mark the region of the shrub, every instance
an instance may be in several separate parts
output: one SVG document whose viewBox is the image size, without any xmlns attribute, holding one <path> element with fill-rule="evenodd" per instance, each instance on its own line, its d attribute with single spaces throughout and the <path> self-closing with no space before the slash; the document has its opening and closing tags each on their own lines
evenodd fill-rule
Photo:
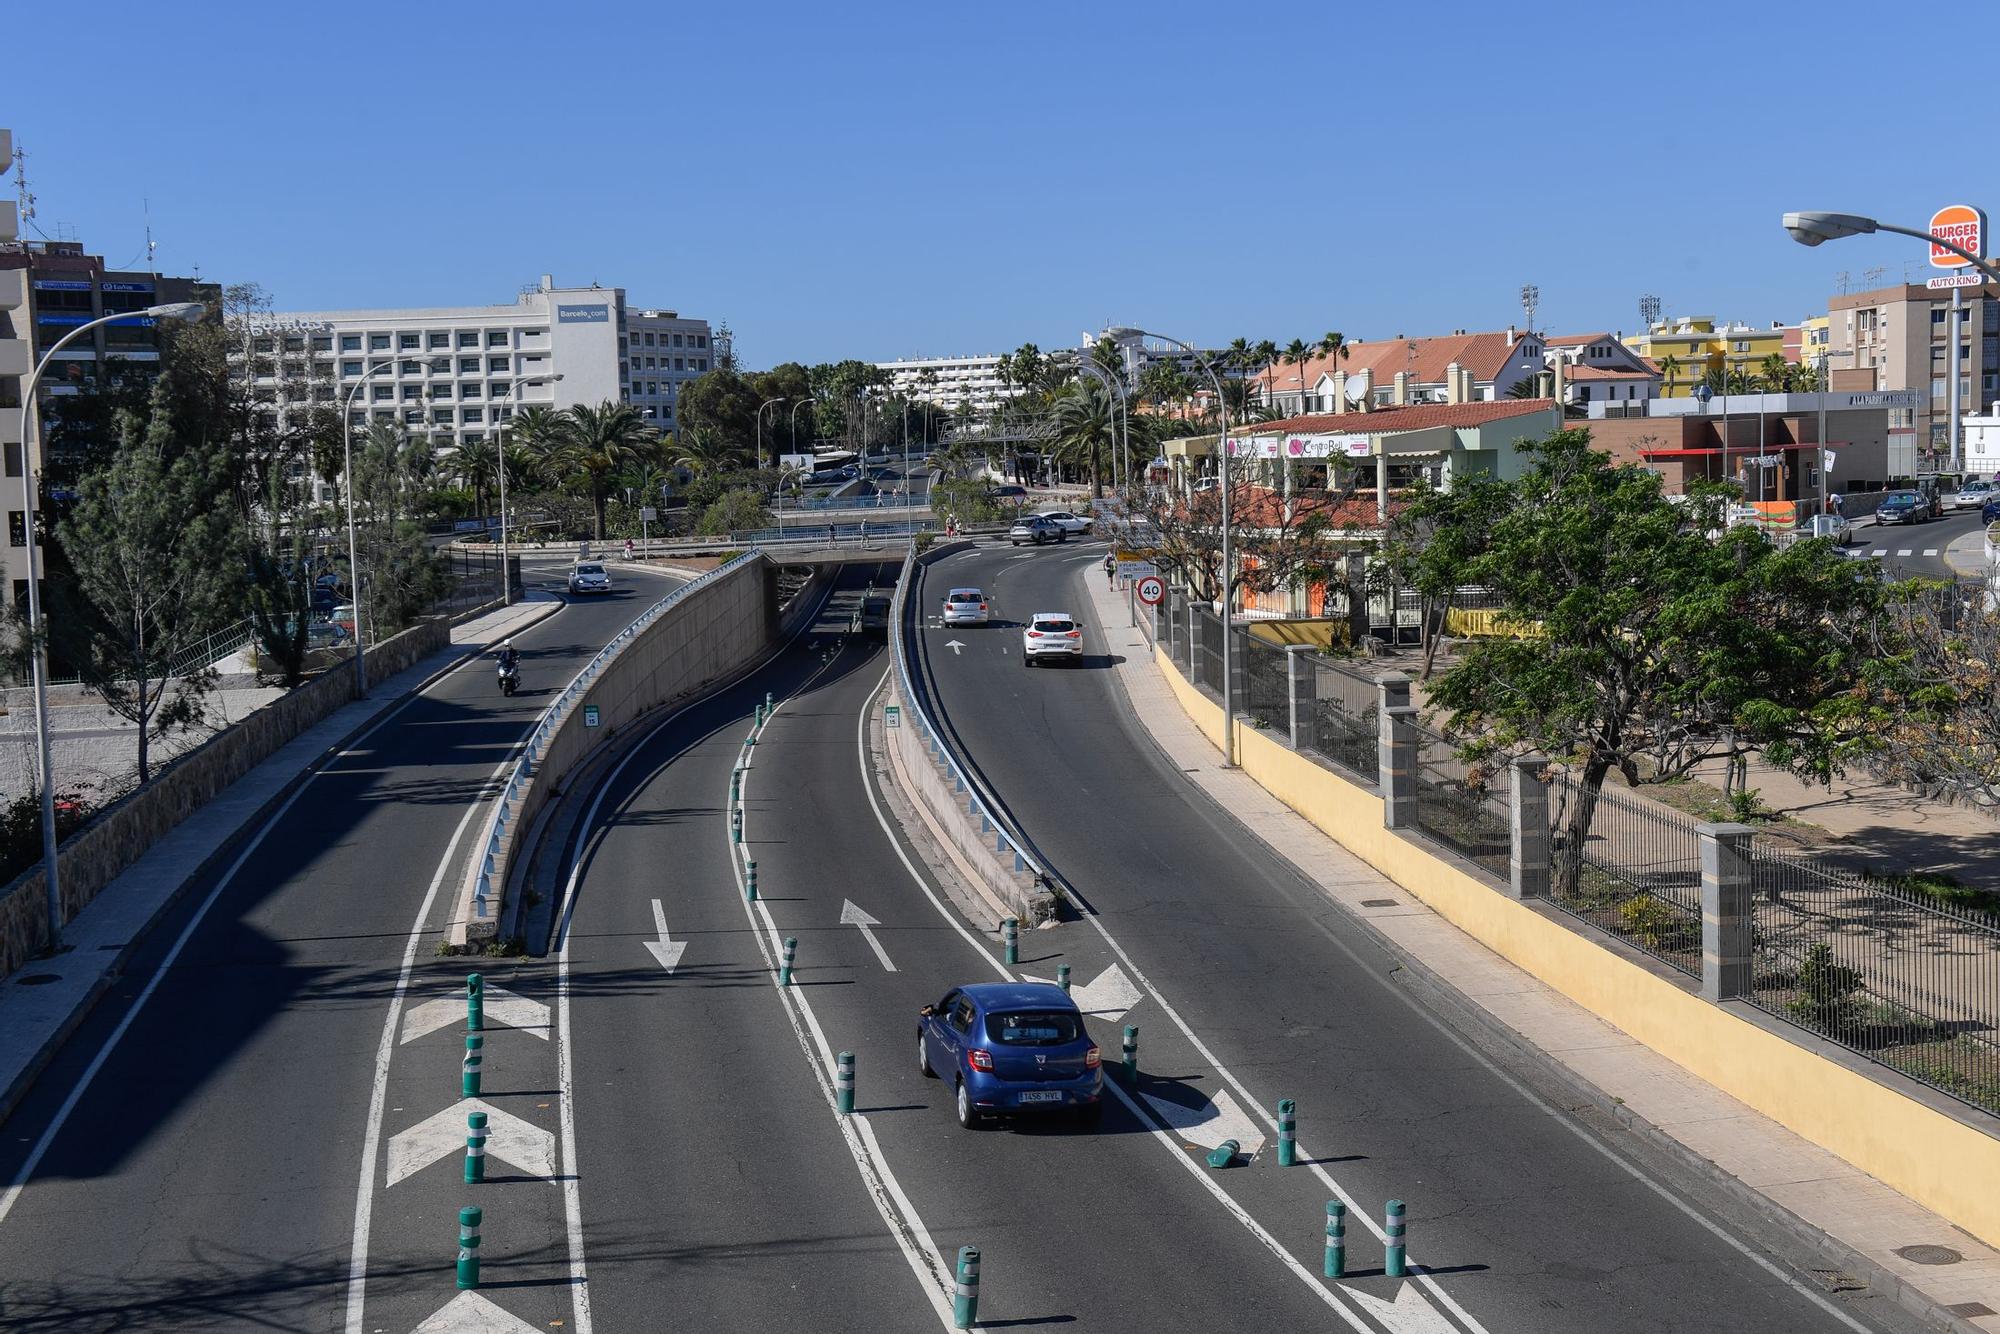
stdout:
<svg viewBox="0 0 2000 1334">
<path fill-rule="evenodd" d="M 1854 994 L 1861 987 L 1861 976 L 1857 970 L 1834 962 L 1829 945 L 1819 943 L 1812 946 L 1800 968 L 1797 979 L 1798 996 L 1787 1005 L 1793 1015 L 1808 1026 L 1829 1033 L 1852 1022 L 1856 1016 L 1858 1005 Z"/>
<path fill-rule="evenodd" d="M 1685 916 L 1652 894 L 1642 893 L 1623 902 L 1618 908 L 1621 930 L 1650 949 L 1673 952 L 1689 948 L 1692 944 L 1692 925 Z"/>
</svg>

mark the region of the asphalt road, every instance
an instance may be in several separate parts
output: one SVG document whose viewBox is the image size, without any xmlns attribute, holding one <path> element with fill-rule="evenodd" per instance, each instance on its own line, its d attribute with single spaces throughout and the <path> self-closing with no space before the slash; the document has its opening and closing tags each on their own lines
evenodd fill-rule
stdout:
<svg viewBox="0 0 2000 1334">
<path fill-rule="evenodd" d="M 1948 510 L 1942 518 L 1921 524 L 1878 526 L 1872 520 L 1855 526 L 1849 553 L 1859 558 L 1880 560 L 1891 577 L 1951 580 L 1968 577 L 1977 571 L 1981 546 L 1979 536 L 1985 529 L 1976 509 Z M 1946 551 L 1957 543 L 1959 553 L 1956 567 L 1946 559 Z"/>
<path fill-rule="evenodd" d="M 80 1331 L 257 1328 L 285 1330 L 411 1330 L 450 1297 L 460 1154 L 391 1186 L 373 1169 L 371 1244 L 361 1251 L 366 1310 L 351 1309 L 357 1194 L 372 1106 L 384 1141 L 456 1102 L 463 1022 L 418 1036 L 402 1025 L 385 1047 L 385 1020 L 407 952 L 413 962 L 408 999 L 417 1002 L 462 984 L 466 961 L 435 958 L 435 934 L 451 907 L 448 889 L 417 919 L 472 801 L 562 682 L 672 581 L 632 574 L 617 596 L 569 607 L 522 635 L 523 689 L 510 701 L 495 690 L 490 663 L 476 661 L 442 678 L 324 765 L 229 875 L 199 882 L 159 926 L 9 1122 L 0 1151 L 0 1183 L 10 1183 L 52 1126 L 46 1153 L 0 1222 L 0 1328 Z M 537 1258 L 556 1280 L 495 1295 L 541 1327 L 569 1313 L 560 1234 L 545 1209 L 510 1201 L 554 1192 L 546 1180 L 496 1184 L 488 1245 Z M 531 1122 L 553 1125 L 546 1036 L 494 1026 L 494 1100 Z M 489 981 L 529 992 L 542 983 L 532 964 L 493 960 Z M 222 889 L 164 972 L 162 962 L 219 883 Z M 529 584 L 560 580 L 560 562 L 531 565 Z M 374 1103 L 378 1059 L 392 1055 Z"/>
<path fill-rule="evenodd" d="M 1032 550 L 982 549 L 942 560 L 913 594 L 936 691 L 952 726 L 999 796 L 1151 987 L 1127 1016 L 1145 1031 L 1141 1056 L 1180 1021 L 1203 1045 L 1167 1068 L 1243 1094 L 1241 1103 L 1266 1109 L 1280 1096 L 1298 1100 L 1301 1142 L 1340 1191 L 1371 1212 L 1392 1196 L 1408 1202 L 1411 1253 L 1471 1318 L 1490 1330 L 1799 1330 L 1910 1327 L 1909 1318 L 1885 1299 L 1812 1298 L 1759 1265 L 1753 1255 L 1798 1273 L 1824 1262 L 1650 1152 L 1591 1109 L 1565 1109 L 1548 1078 L 1455 1034 L 1398 979 L 1398 963 L 1166 762 L 1139 727 L 1109 671 L 1113 639 L 1093 623 L 1077 579 L 1096 576 L 1101 544 Z M 1078 668 L 1022 667 L 1019 624 L 1030 612 L 1069 609 L 1086 618 L 1086 657 Z M 1278 1233 L 1305 1230 L 1311 1182 L 1298 1172 L 1269 1174 L 1243 1204 Z M 986 628 L 937 629 L 935 603 L 947 585 L 985 588 L 999 618 Z"/>
</svg>

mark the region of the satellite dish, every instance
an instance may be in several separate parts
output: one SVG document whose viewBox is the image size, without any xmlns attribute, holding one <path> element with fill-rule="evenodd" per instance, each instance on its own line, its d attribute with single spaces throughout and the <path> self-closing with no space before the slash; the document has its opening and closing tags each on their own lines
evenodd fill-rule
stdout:
<svg viewBox="0 0 2000 1334">
<path fill-rule="evenodd" d="M 1345 396 L 1350 403 L 1360 403 L 1367 397 L 1372 387 L 1366 380 L 1356 377 L 1350 377 L 1346 380 L 1344 392 Z"/>
</svg>

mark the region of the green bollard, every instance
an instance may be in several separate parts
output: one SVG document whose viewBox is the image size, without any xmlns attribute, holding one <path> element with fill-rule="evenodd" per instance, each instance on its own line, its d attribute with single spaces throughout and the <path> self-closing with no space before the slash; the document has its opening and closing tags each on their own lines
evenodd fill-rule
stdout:
<svg viewBox="0 0 2000 1334">
<path fill-rule="evenodd" d="M 1234 1139 L 1226 1139 L 1206 1156 L 1206 1162 L 1210 1167 L 1220 1169 L 1230 1166 L 1240 1151 L 1240 1143 Z"/>
<path fill-rule="evenodd" d="M 759 729 L 763 726 L 766 718 L 765 707 L 762 703 L 757 705 L 755 713 L 756 725 Z"/>
<path fill-rule="evenodd" d="M 1386 1207 L 1386 1242 L 1384 1272 L 1388 1277 L 1397 1278 L 1405 1277 L 1407 1273 L 1405 1236 L 1404 1203 L 1399 1200 L 1389 1200 Z"/>
<path fill-rule="evenodd" d="M 467 1034 L 465 1041 L 465 1051 L 462 1070 L 462 1096 L 470 1097 L 480 1095 L 483 1059 L 483 1036 L 476 1034 Z"/>
<path fill-rule="evenodd" d="M 754 748 L 758 738 L 757 730 L 753 727 L 752 731 L 748 735 L 745 740 L 745 749 Z"/>
<path fill-rule="evenodd" d="M 755 902 L 757 898 L 757 864 L 754 859 L 746 859 L 745 868 L 745 891 L 747 901 Z"/>
<path fill-rule="evenodd" d="M 1128 1088 L 1136 1086 L 1137 1072 L 1138 1027 L 1126 1024 L 1123 1031 L 1122 1046 L 1122 1065 L 1124 1081 Z"/>
<path fill-rule="evenodd" d="M 459 1245 L 456 1275 L 456 1287 L 460 1289 L 475 1289 L 479 1286 L 480 1272 L 479 1251 L 481 1225 L 483 1213 L 479 1207 L 464 1207 L 459 1210 Z"/>
<path fill-rule="evenodd" d="M 837 1054 L 836 1071 L 836 1098 L 837 1110 L 843 1114 L 850 1114 L 854 1111 L 855 1093 L 855 1058 L 852 1053 L 843 1051 Z"/>
<path fill-rule="evenodd" d="M 1277 1105 L 1278 1163 L 1279 1167 L 1290 1167 L 1297 1164 L 1295 1102 L 1290 1099 L 1281 1099 Z"/>
<path fill-rule="evenodd" d="M 775 712 L 774 697 L 772 692 L 767 691 L 764 701 L 765 714 L 767 719 Z"/>
<path fill-rule="evenodd" d="M 1057 966 L 1057 974 L 1056 983 L 1066 995 L 1070 992 L 1070 983 L 1071 967 L 1065 963 Z"/>
<path fill-rule="evenodd" d="M 472 973 L 467 975 L 467 1031 L 483 1031 L 483 976 L 478 973 Z"/>
<path fill-rule="evenodd" d="M 741 802 L 741 769 L 732 772 L 729 801 L 733 805 Z"/>
<path fill-rule="evenodd" d="M 485 1175 L 485 1144 L 488 1133 L 488 1115 L 482 1111 L 468 1114 L 468 1130 L 464 1171 L 465 1183 L 483 1182 Z"/>
<path fill-rule="evenodd" d="M 798 943 L 796 937 L 787 937 L 783 943 L 782 962 L 779 977 L 779 986 L 784 987 L 792 986 L 792 977 L 796 951 Z"/>
<path fill-rule="evenodd" d="M 743 843 L 743 817 L 740 806 L 732 808 L 731 813 L 731 824 L 732 842 L 736 844 Z"/>
<path fill-rule="evenodd" d="M 977 1323 L 980 1252 L 976 1247 L 967 1246 L 961 1248 L 958 1255 L 953 1315 L 955 1329 L 972 1329 Z"/>
<path fill-rule="evenodd" d="M 1326 1206 L 1325 1245 L 1323 1271 L 1324 1277 L 1338 1279 L 1344 1277 L 1345 1252 L 1344 1237 L 1344 1222 L 1345 1206 L 1339 1201 L 1328 1201 Z"/>
<path fill-rule="evenodd" d="M 1010 966 L 1018 964 L 1018 924 L 1017 919 L 1010 917 L 1003 920 L 1004 962 Z"/>
</svg>

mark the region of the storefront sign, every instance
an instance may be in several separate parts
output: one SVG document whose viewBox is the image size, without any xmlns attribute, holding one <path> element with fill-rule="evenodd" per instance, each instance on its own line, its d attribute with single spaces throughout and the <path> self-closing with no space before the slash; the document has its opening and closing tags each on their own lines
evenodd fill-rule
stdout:
<svg viewBox="0 0 2000 1334">
<path fill-rule="evenodd" d="M 1938 210 L 1931 218 L 1929 230 L 1931 236 L 1949 241 L 1974 255 L 1984 256 L 1985 252 L 1986 218 L 1984 211 L 1970 205 L 1953 205 Z M 1930 265 L 1935 268 L 1951 270 L 1970 266 L 1971 261 L 1937 244 L 1930 246 Z"/>
<path fill-rule="evenodd" d="M 557 318 L 559 324 L 580 323 L 609 323 L 609 304 L 577 305 L 559 305 L 557 307 Z"/>
</svg>

